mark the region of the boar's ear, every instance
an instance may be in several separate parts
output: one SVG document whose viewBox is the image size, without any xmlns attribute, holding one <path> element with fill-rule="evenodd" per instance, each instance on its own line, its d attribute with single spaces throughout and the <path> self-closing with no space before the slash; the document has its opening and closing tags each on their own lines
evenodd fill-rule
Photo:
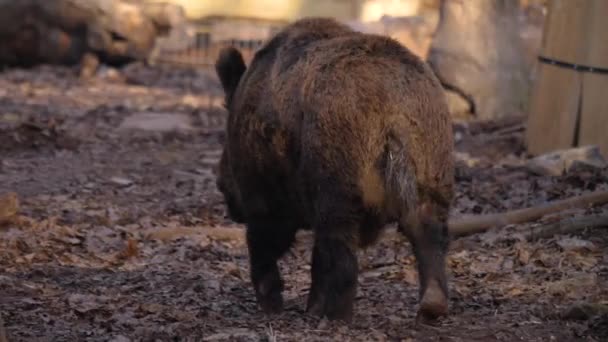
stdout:
<svg viewBox="0 0 608 342">
<path fill-rule="evenodd" d="M 221 50 L 218 58 L 215 64 L 215 69 L 224 90 L 226 101 L 226 105 L 229 105 L 233 95 L 237 87 L 241 77 L 244 73 L 246 69 L 245 63 L 241 53 L 235 47 L 228 47 Z"/>
</svg>

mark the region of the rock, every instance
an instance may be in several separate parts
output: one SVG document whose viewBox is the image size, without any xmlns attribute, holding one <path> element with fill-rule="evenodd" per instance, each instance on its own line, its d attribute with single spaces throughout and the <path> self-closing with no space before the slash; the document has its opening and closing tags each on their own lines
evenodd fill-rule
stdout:
<svg viewBox="0 0 608 342">
<path fill-rule="evenodd" d="M 155 132 L 188 131 L 193 130 L 191 119 L 189 116 L 183 114 L 161 113 L 135 113 L 124 120 L 118 129 L 125 130 L 139 130 Z"/>
<path fill-rule="evenodd" d="M 528 161 L 527 165 L 528 169 L 534 173 L 541 175 L 557 176 L 561 175 L 575 167 L 579 167 L 584 166 L 592 168 L 602 168 L 606 167 L 606 161 L 602 156 L 598 147 L 593 145 L 556 151 L 536 157 Z"/>
<path fill-rule="evenodd" d="M 470 168 L 472 168 L 480 164 L 481 160 L 477 158 L 472 157 L 469 153 L 463 152 L 454 152 L 453 154 L 456 163 L 465 165 Z"/>
<path fill-rule="evenodd" d="M 123 83 L 126 81 L 126 77 L 117 69 L 112 67 L 102 66 L 97 70 L 96 75 L 97 78 L 104 80 L 111 83 Z"/>
</svg>

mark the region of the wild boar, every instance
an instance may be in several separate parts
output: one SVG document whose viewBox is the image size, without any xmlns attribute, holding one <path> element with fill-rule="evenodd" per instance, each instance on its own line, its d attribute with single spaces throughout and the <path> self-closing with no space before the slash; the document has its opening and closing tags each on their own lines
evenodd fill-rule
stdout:
<svg viewBox="0 0 608 342">
<path fill-rule="evenodd" d="M 225 199 L 230 218 L 246 225 L 251 277 L 258 303 L 265 313 L 281 312 L 283 283 L 276 261 L 292 246 L 297 229 L 312 229 L 315 235 L 311 271 L 312 283 L 306 311 L 333 319 L 352 321 L 358 273 L 357 248 L 367 246 L 376 241 L 383 227 L 395 221 L 411 243 L 417 260 L 420 279 L 420 304 L 418 315 L 432 319 L 448 313 L 448 292 L 445 271 L 445 257 L 448 245 L 447 218 L 453 195 L 453 144 L 451 120 L 441 86 L 429 67 L 406 48 L 389 37 L 359 33 L 331 19 L 305 18 L 289 25 L 269 40 L 256 54 L 247 68 L 239 51 L 233 48 L 223 49 L 216 63 L 216 70 L 225 93 L 225 104 L 228 110 L 227 136 L 219 167 L 217 184 Z"/>
</svg>

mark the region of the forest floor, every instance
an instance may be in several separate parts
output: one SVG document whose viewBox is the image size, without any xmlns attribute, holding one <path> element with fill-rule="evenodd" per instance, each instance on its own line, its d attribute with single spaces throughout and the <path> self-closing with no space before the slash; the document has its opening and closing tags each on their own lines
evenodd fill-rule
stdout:
<svg viewBox="0 0 608 342">
<path fill-rule="evenodd" d="M 608 229 L 586 230 L 575 236 L 558 235 L 530 243 L 521 236 L 542 221 L 608 211 L 608 206 L 567 211 L 539 221 L 494 230 L 452 241 L 448 260 L 451 315 L 432 325 L 416 325 L 417 277 L 410 245 L 396 234 L 387 234 L 378 244 L 360 253 L 361 270 L 354 322 L 348 326 L 308 316 L 303 312 L 309 281 L 310 245 L 305 235 L 280 264 L 286 281 L 286 311 L 279 316 L 267 317 L 258 310 L 248 277 L 247 251 L 243 239 L 243 228 L 226 219 L 222 198 L 215 186 L 215 167 L 221 152 L 225 119 L 218 82 L 208 73 L 132 65 L 116 74 L 109 71 L 90 81 L 79 80 L 76 70 L 60 67 L 40 67 L 29 70 L 8 70 L 0 73 L 0 218 L 17 213 L 0 225 L 0 315 L 9 341 L 326 341 L 606 341 L 608 337 L 608 314 L 580 318 L 571 308 L 581 303 L 608 304 Z M 608 169 L 576 169 L 562 176 L 540 176 L 527 170 L 521 123 L 472 123 L 455 125 L 458 152 L 457 191 L 453 215 L 500 212 L 608 188 Z"/>
</svg>

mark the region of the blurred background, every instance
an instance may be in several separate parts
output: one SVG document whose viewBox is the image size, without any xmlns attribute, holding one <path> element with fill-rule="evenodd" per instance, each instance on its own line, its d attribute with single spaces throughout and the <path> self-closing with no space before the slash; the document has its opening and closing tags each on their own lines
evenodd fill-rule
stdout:
<svg viewBox="0 0 608 342">
<path fill-rule="evenodd" d="M 527 138 L 529 152 L 535 154 L 587 144 L 599 145 L 603 154 L 608 147 L 608 142 L 596 123 L 608 124 L 598 112 L 606 111 L 606 103 L 585 84 L 606 82 L 596 74 L 606 69 L 606 48 L 601 33 L 605 28 L 600 17 L 607 12 L 605 1 L 494 0 L 490 1 L 434 0 L 317 0 L 282 1 L 124 0 L 26 0 L 20 1 L 0 0 L 0 66 L 26 66 L 42 64 L 80 65 L 83 78 L 95 74 L 99 65 L 118 67 L 137 61 L 152 65 L 168 65 L 208 72 L 222 46 L 231 45 L 239 47 L 248 61 L 265 40 L 286 24 L 303 17 L 316 16 L 333 17 L 362 32 L 386 35 L 394 38 L 430 64 L 444 86 L 451 111 L 455 120 L 490 119 L 519 116 L 529 120 Z M 591 76 L 581 77 L 595 68 Z"/>
<path fill-rule="evenodd" d="M 528 101 L 527 97 L 541 43 L 542 30 L 547 11 L 547 0 L 461 1 L 420 0 L 344 0 L 254 1 L 240 0 L 218 1 L 190 0 L 91 0 L 13 1 L 1 0 L 0 4 L 1 36 L 0 64 L 22 66 L 44 63 L 80 63 L 84 55 L 95 54 L 103 63 L 122 64 L 136 60 L 145 60 L 153 64 L 162 63 L 194 67 L 208 67 L 214 62 L 218 49 L 227 44 L 239 46 L 248 57 L 270 36 L 286 23 L 308 16 L 322 16 L 333 17 L 360 31 L 391 36 L 421 57 L 429 60 L 448 85 L 448 97 L 452 110 L 457 118 L 477 117 L 486 118 L 522 113 Z M 438 31 L 441 14 L 445 13 L 442 25 Z"/>
<path fill-rule="evenodd" d="M 0 0 L 0 341 L 327 341 L 608 341 L 608 231 L 608 221 L 608 43 L 608 0 Z M 359 31 L 393 37 L 429 64 L 442 83 L 454 124 L 456 194 L 450 219 L 498 213 L 488 225 L 456 234 L 447 261 L 450 277 L 450 316 L 431 328 L 414 324 L 418 293 L 414 254 L 391 227 L 379 244 L 360 253 L 358 313 L 350 327 L 312 319 L 303 313 L 310 279 L 310 235 L 303 234 L 281 264 L 285 280 L 286 313 L 274 318 L 260 314 L 249 281 L 247 251 L 242 227 L 227 219 L 224 200 L 215 185 L 216 171 L 224 143 L 227 113 L 213 65 L 221 47 L 236 46 L 248 62 L 269 37 L 289 23 L 306 16 L 331 16 Z"/>
</svg>

